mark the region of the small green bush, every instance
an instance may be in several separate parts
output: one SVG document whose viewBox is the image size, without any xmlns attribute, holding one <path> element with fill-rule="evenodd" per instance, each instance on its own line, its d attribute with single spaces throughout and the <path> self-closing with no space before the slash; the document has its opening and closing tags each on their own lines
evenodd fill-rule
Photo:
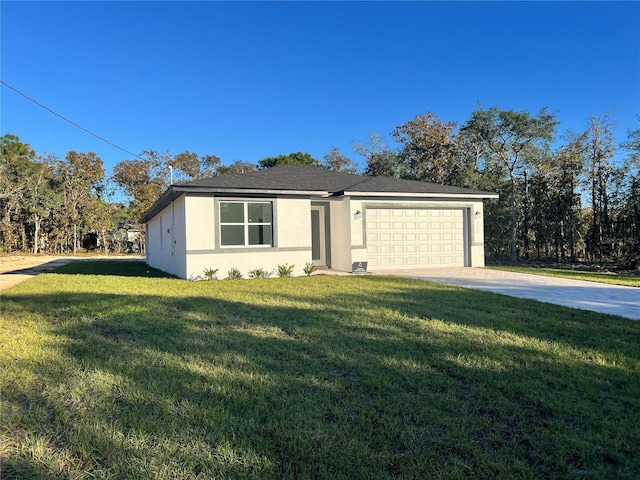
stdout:
<svg viewBox="0 0 640 480">
<path fill-rule="evenodd" d="M 237 280 L 242 279 L 242 275 L 239 269 L 232 267 L 228 272 L 227 276 L 224 280 Z"/>
<path fill-rule="evenodd" d="M 271 272 L 269 272 L 262 268 L 255 268 L 257 269 L 250 270 L 248 273 L 249 278 L 253 279 L 258 278 L 268 278 L 271 274 Z"/>
<path fill-rule="evenodd" d="M 216 275 L 219 269 L 207 268 L 205 268 L 203 272 L 203 276 L 204 280 L 217 280 L 217 275 Z"/>
<path fill-rule="evenodd" d="M 315 270 L 315 265 L 309 262 L 308 261 L 303 269 L 303 271 L 306 276 L 310 276 Z"/>
<path fill-rule="evenodd" d="M 277 268 L 277 274 L 279 278 L 291 277 L 294 269 L 295 265 L 289 265 L 285 263 L 286 264 L 278 265 Z"/>
</svg>

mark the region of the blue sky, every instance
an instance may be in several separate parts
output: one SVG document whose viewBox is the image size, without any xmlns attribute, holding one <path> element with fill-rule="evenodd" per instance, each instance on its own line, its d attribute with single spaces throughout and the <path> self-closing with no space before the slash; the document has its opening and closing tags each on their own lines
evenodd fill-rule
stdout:
<svg viewBox="0 0 640 480">
<path fill-rule="evenodd" d="M 1 2 L 1 79 L 78 124 L 132 152 L 151 150 L 219 155 L 225 165 L 237 159 L 254 163 L 268 156 L 304 151 L 320 159 L 334 146 L 356 160 L 361 160 L 352 150 L 353 142 L 365 142 L 372 131 L 388 136 L 395 127 L 429 110 L 444 120 L 464 123 L 477 105 L 535 112 L 546 106 L 557 113 L 560 134 L 569 129 L 584 131 L 589 117 L 611 112 L 616 144 L 625 140 L 627 130 L 640 128 L 640 2 L 115 2 Z M 1 133 L 15 133 L 38 152 L 63 156 L 71 149 L 97 152 L 108 168 L 131 156 L 93 137 L 1 86 Z"/>
</svg>

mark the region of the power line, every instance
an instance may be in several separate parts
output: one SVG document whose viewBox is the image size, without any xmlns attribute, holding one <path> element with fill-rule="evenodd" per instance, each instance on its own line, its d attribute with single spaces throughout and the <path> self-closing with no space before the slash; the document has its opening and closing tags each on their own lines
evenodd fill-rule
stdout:
<svg viewBox="0 0 640 480">
<path fill-rule="evenodd" d="M 16 88 L 10 85 L 4 81 L 0 80 L 1 84 L 14 91 L 20 95 L 56 116 L 85 132 L 114 147 L 128 154 L 138 158 L 138 159 L 145 160 L 144 158 L 121 147 L 114 143 L 109 141 L 72 121 L 30 97 Z"/>
</svg>

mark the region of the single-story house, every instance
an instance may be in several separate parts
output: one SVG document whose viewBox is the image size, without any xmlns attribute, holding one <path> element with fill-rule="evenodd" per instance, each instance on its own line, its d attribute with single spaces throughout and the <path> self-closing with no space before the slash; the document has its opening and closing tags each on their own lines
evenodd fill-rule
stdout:
<svg viewBox="0 0 640 480">
<path fill-rule="evenodd" d="M 294 275 L 302 275 L 305 263 L 312 263 L 317 267 L 357 273 L 390 269 L 405 269 L 448 266 L 475 267 L 484 265 L 483 200 L 499 197 L 492 193 L 430 183 L 386 177 L 370 177 L 293 165 L 284 165 L 246 173 L 235 173 L 172 184 L 141 220 L 146 226 L 146 262 L 151 266 L 185 279 L 193 279 L 203 275 L 204 269 L 219 269 L 219 275 L 224 276 L 232 268 L 237 268 L 245 276 L 252 269 L 275 270 L 279 264 L 295 265 Z"/>
</svg>

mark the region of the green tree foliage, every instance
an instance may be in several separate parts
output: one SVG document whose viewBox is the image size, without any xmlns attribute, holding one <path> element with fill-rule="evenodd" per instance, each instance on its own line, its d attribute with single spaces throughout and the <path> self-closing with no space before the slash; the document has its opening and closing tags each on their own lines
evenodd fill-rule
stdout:
<svg viewBox="0 0 640 480">
<path fill-rule="evenodd" d="M 123 161 L 115 165 L 113 172 L 113 179 L 115 183 L 125 191 L 130 200 L 130 209 L 131 219 L 136 219 L 141 217 L 153 204 L 165 189 L 168 183 L 162 174 L 161 165 L 157 163 L 156 158 L 152 157 L 145 160 L 135 160 Z"/>
<path fill-rule="evenodd" d="M 611 186 L 615 173 L 611 160 L 615 152 L 611 129 L 612 125 L 608 114 L 601 117 L 590 117 L 589 126 L 586 132 L 586 174 L 585 183 L 591 198 L 591 224 L 588 239 L 591 260 L 601 260 L 609 253 L 607 244 L 609 243 L 611 232 L 609 196 Z"/>
<path fill-rule="evenodd" d="M 167 166 L 173 167 L 174 180 L 178 180 L 178 174 L 182 173 L 182 177 L 189 179 L 199 178 L 201 171 L 200 159 L 197 153 L 186 151 L 172 157 L 166 161 Z"/>
<path fill-rule="evenodd" d="M 26 235 L 22 235 L 22 244 L 20 235 L 24 230 L 22 204 L 25 194 L 24 179 L 28 177 L 33 164 L 34 152 L 15 135 L 7 134 L 0 138 L 0 205 L 2 213 L 0 232 L 2 237 L 4 251 L 11 252 L 15 250 L 26 250 Z"/>
<path fill-rule="evenodd" d="M 53 169 L 57 159 L 52 156 L 43 157 L 37 156 L 31 170 L 24 179 L 25 192 L 23 205 L 28 215 L 25 223 L 30 229 L 30 242 L 31 246 L 30 250 L 35 254 L 39 253 L 43 233 L 42 226 L 44 221 L 55 209 L 59 202 L 59 193 L 61 185 L 55 175 Z"/>
<path fill-rule="evenodd" d="M 56 160 L 53 156 L 40 157 L 27 145 L 23 144 L 17 136 L 7 134 L 1 138 L 0 181 L 0 207 L 2 214 L 0 229 L 3 249 L 10 252 L 15 250 L 39 253 L 42 234 L 42 222 L 56 206 L 59 187 L 52 170 Z"/>
<path fill-rule="evenodd" d="M 620 222 L 622 226 L 622 236 L 624 261 L 626 265 L 632 268 L 640 268 L 640 129 L 628 131 L 628 139 L 619 146 L 628 152 L 628 155 L 623 166 L 626 192 L 626 197 L 621 208 Z"/>
<path fill-rule="evenodd" d="M 544 192 L 548 199 L 549 210 L 544 225 L 553 225 L 553 256 L 557 262 L 569 259 L 575 262 L 577 258 L 577 250 L 584 248 L 584 237 L 580 223 L 582 204 L 578 189 L 585 164 L 586 135 L 570 131 L 563 137 L 567 143 L 559 148 L 552 157 L 548 174 L 550 178 L 550 185 Z M 540 246 L 538 241 L 538 257 L 541 257 Z"/>
<path fill-rule="evenodd" d="M 368 157 L 367 164 L 365 168 L 364 175 L 371 176 L 379 176 L 400 177 L 399 161 L 397 152 L 389 150 L 385 150 L 377 153 L 373 153 Z"/>
<path fill-rule="evenodd" d="M 255 170 L 255 165 L 238 159 L 236 159 L 229 165 L 222 165 L 218 166 L 216 171 L 216 175 L 221 175 L 231 173 L 245 173 L 250 172 Z"/>
<path fill-rule="evenodd" d="M 218 156 L 210 154 L 206 154 L 200 158 L 200 169 L 199 178 L 205 178 L 215 176 L 221 167 L 221 160 Z"/>
<path fill-rule="evenodd" d="M 72 150 L 65 156 L 65 161 L 59 164 L 59 174 L 62 178 L 63 186 L 65 210 L 69 214 L 68 222 L 72 232 L 72 239 L 73 253 L 77 252 L 81 245 L 82 235 L 88 226 L 85 221 L 93 202 L 97 198 L 104 187 L 103 182 L 105 173 L 102 160 L 93 152 L 85 153 L 79 153 Z"/>
<path fill-rule="evenodd" d="M 413 119 L 395 128 L 391 135 L 400 143 L 399 159 L 401 166 L 401 177 L 441 184 L 461 186 L 467 184 L 468 171 L 472 164 L 465 161 L 469 158 L 460 154 L 462 143 L 461 136 L 454 132 L 456 123 L 442 121 L 434 113 L 428 112 L 424 115 L 418 115 Z"/>
<path fill-rule="evenodd" d="M 65 253 L 78 251 L 88 244 L 104 251 L 126 251 L 130 243 L 121 228 L 123 224 L 131 224 L 151 206 L 169 184 L 169 167 L 173 168 L 174 180 L 179 181 L 219 174 L 220 160 L 216 155 L 199 156 L 189 151 L 173 156 L 168 152 L 144 151 L 140 159 L 119 162 L 114 168 L 112 176 L 106 179 L 102 161 L 94 152 L 84 153 L 71 150 L 62 161 L 54 156 L 39 156 L 15 135 L 7 134 L 0 138 L 0 251 Z M 129 206 L 109 201 L 112 193 L 117 187 L 129 197 Z"/>
<path fill-rule="evenodd" d="M 130 220 L 137 221 L 154 203 L 168 187 L 171 180 L 175 183 L 217 175 L 222 169 L 220 158 L 209 154 L 201 156 L 193 152 L 186 151 L 174 156 L 168 151 L 161 153 L 149 149 L 141 154 L 142 159 L 126 160 L 120 162 L 114 166 L 112 179 L 114 183 L 124 191 L 130 201 Z"/>
<path fill-rule="evenodd" d="M 65 252 L 69 250 L 77 252 L 84 236 L 91 228 L 89 220 L 103 190 L 104 171 L 101 160 L 93 153 L 79 153 L 71 150 L 62 162 L 53 156 L 38 156 L 27 146 L 21 143 L 17 137 L 9 135 L 3 138 L 2 156 L 0 181 L 2 193 L 2 248 L 6 251 L 18 251 L 38 253 L 42 250 Z"/>
<path fill-rule="evenodd" d="M 221 159 L 215 155 L 208 154 L 201 157 L 196 153 L 186 151 L 171 157 L 168 151 L 164 157 L 164 161 L 160 163 L 172 168 L 173 172 L 174 182 L 184 180 L 189 180 L 207 177 L 215 176 L 221 165 Z"/>
<path fill-rule="evenodd" d="M 319 167 L 320 163 L 308 153 L 298 152 L 294 153 L 291 153 L 287 155 L 281 155 L 274 157 L 268 157 L 259 161 L 258 164 L 258 169 L 264 169 L 282 165 L 287 165 L 289 164 L 306 166 L 311 167 Z"/>
<path fill-rule="evenodd" d="M 640 128 L 635 130 L 628 130 L 628 139 L 619 146 L 623 149 L 628 151 L 628 155 L 625 163 L 632 168 L 632 172 L 635 176 L 640 170 Z M 640 115 L 638 118 L 640 122 Z"/>
<path fill-rule="evenodd" d="M 322 167 L 331 171 L 339 171 L 353 174 L 357 173 L 357 164 L 341 152 L 339 148 L 333 147 L 323 158 Z"/>
<path fill-rule="evenodd" d="M 372 176 L 381 176 L 400 177 L 400 169 L 397 152 L 391 150 L 381 134 L 370 132 L 369 138 L 367 143 L 354 143 L 353 150 L 364 158 L 366 165 L 363 175 Z"/>
<path fill-rule="evenodd" d="M 537 155 L 536 150 L 546 150 L 554 136 L 557 122 L 554 115 L 543 108 L 535 117 L 525 111 L 502 110 L 497 107 L 486 109 L 480 107 L 474 111 L 462 130 L 467 132 L 468 137 L 473 139 L 481 145 L 477 149 L 483 152 L 483 159 L 487 167 L 501 169 L 506 172 L 510 183 L 511 221 L 511 259 L 514 263 L 518 257 L 517 229 L 519 209 L 519 185 L 523 180 L 529 166 L 528 159 Z"/>
</svg>

